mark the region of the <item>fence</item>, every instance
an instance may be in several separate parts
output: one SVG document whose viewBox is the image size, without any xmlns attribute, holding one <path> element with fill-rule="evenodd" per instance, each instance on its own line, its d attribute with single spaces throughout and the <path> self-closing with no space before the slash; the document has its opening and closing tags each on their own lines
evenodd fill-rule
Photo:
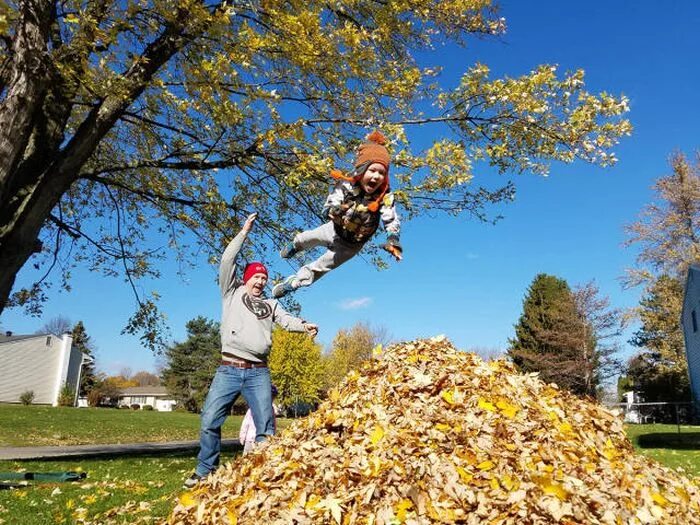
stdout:
<svg viewBox="0 0 700 525">
<path fill-rule="evenodd" d="M 699 422 L 698 413 L 694 405 L 689 402 L 641 402 L 639 403 L 624 403 L 606 404 L 607 407 L 618 410 L 626 423 L 635 424 L 647 424 L 662 423 L 666 424 L 687 425 Z"/>
</svg>

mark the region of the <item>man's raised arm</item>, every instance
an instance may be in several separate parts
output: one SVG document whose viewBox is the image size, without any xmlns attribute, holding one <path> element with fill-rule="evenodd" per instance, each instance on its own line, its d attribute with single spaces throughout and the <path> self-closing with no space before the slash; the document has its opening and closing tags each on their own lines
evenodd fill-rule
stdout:
<svg viewBox="0 0 700 525">
<path fill-rule="evenodd" d="M 241 230 L 228 245 L 222 255 L 219 271 L 219 286 L 223 295 L 233 286 L 236 269 L 235 261 L 244 241 L 248 234 L 252 229 L 254 223 L 258 213 L 253 213 L 248 216 Z"/>
</svg>

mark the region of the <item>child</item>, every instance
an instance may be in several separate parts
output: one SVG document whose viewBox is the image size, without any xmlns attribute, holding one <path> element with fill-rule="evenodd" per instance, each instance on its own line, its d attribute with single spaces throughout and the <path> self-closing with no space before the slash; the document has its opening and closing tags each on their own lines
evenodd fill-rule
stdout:
<svg viewBox="0 0 700 525">
<path fill-rule="evenodd" d="M 246 413 L 242 422 L 239 434 L 239 442 L 244 445 L 243 454 L 247 454 L 253 450 L 255 445 L 255 440 L 257 432 L 255 426 L 251 409 L 249 408 Z M 276 387 L 272 385 L 271 389 L 273 401 L 276 397 L 278 392 Z M 276 420 L 274 406 L 273 404 L 273 428 L 276 433 Z"/>
<path fill-rule="evenodd" d="M 329 249 L 316 260 L 300 268 L 298 272 L 274 287 L 272 293 L 275 298 L 280 298 L 300 287 L 310 285 L 331 270 L 339 266 L 356 255 L 375 233 L 381 220 L 387 233 L 387 242 L 382 246 L 399 262 L 402 258 L 402 249 L 399 243 L 400 222 L 395 210 L 393 196 L 390 192 L 389 183 L 390 156 L 385 146 L 387 139 L 379 132 L 375 130 L 359 148 L 354 170 L 347 178 L 335 169 L 330 175 L 340 180 L 326 200 L 323 213 L 330 221 L 315 229 L 303 232 L 295 236 L 292 242 L 281 250 L 280 255 L 287 259 L 297 253 L 319 246 L 324 246 Z"/>
</svg>

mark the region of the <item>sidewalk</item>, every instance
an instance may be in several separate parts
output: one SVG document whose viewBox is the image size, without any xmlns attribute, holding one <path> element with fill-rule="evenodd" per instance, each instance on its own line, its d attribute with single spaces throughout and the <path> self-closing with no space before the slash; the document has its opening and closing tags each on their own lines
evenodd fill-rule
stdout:
<svg viewBox="0 0 700 525">
<path fill-rule="evenodd" d="M 172 442 L 153 442 L 122 444 L 107 444 L 60 446 L 26 447 L 10 447 L 0 448 L 0 460 L 14 460 L 72 458 L 83 458 L 105 456 L 138 455 L 158 454 L 170 452 L 195 451 L 199 450 L 199 441 L 174 441 Z M 222 439 L 222 450 L 230 450 L 243 449 L 238 439 Z"/>
</svg>

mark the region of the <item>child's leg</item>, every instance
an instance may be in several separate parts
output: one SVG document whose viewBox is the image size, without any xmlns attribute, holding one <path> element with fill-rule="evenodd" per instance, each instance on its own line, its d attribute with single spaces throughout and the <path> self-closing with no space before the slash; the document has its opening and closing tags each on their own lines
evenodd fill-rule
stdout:
<svg viewBox="0 0 700 525">
<path fill-rule="evenodd" d="M 331 270 L 336 268 L 356 255 L 362 249 L 363 243 L 355 244 L 348 243 L 336 237 L 335 242 L 331 245 L 327 251 L 314 261 L 300 268 L 293 283 L 295 289 L 304 286 L 309 286 Z"/>
<path fill-rule="evenodd" d="M 329 247 L 333 242 L 335 235 L 334 224 L 330 221 L 314 229 L 302 232 L 301 232 L 294 237 L 292 244 L 297 252 L 305 251 L 320 246 L 324 246 Z"/>
</svg>

